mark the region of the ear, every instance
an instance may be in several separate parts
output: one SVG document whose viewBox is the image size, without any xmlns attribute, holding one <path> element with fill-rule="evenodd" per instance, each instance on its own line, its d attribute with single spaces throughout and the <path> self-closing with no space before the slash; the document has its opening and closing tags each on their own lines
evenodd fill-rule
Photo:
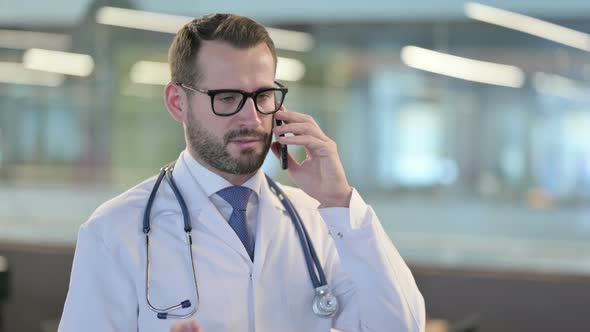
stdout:
<svg viewBox="0 0 590 332">
<path fill-rule="evenodd" d="M 176 121 L 181 122 L 185 122 L 187 114 L 188 108 L 188 97 L 185 91 L 179 86 L 173 82 L 169 82 L 166 86 L 164 92 L 164 98 L 166 107 L 169 113 Z"/>
</svg>

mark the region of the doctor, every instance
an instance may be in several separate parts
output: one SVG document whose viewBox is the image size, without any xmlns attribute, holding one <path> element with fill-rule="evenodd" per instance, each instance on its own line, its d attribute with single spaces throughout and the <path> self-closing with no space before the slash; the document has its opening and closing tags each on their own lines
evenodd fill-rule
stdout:
<svg viewBox="0 0 590 332">
<path fill-rule="evenodd" d="M 309 115 L 289 111 L 281 104 L 287 90 L 275 82 L 276 56 L 274 45 L 263 26 L 245 17 L 225 14 L 214 14 L 198 18 L 187 24 L 177 33 L 169 52 L 172 81 L 165 88 L 165 103 L 170 115 L 184 126 L 187 147 L 179 156 L 170 174 L 186 204 L 190 235 L 186 231 L 181 208 L 170 182 L 163 180 L 149 212 L 149 252 L 142 222 L 150 194 L 157 179 L 151 178 L 99 207 L 80 228 L 68 294 L 59 327 L 60 332 L 87 331 L 172 331 L 327 332 L 332 328 L 345 331 L 424 331 L 425 318 L 424 301 L 408 268 L 387 236 L 374 212 L 348 183 L 334 141 L 328 138 Z M 308 156 L 301 164 L 288 155 L 288 174 L 300 189 L 278 185 L 300 217 L 334 299 L 328 303 L 338 309 L 326 316 L 317 315 L 314 300 L 317 296 L 311 276 L 319 274 L 319 269 L 309 270 L 303 243 L 294 225 L 292 213 L 260 168 L 269 150 L 280 156 L 280 144 L 303 146 Z M 279 135 L 293 133 L 271 144 L 272 134 Z M 237 196 L 242 197 L 244 208 L 234 204 Z M 273 126 L 273 118 L 283 122 L 283 126 Z"/>
</svg>

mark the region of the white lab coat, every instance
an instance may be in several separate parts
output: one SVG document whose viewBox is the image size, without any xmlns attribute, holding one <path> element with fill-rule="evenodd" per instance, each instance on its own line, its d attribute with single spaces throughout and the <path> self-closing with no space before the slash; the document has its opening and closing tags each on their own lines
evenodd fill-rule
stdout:
<svg viewBox="0 0 590 332">
<path fill-rule="evenodd" d="M 329 332 L 331 327 L 344 331 L 424 331 L 425 312 L 423 299 L 408 268 L 387 236 L 374 212 L 354 190 L 350 209 L 343 208 L 317 209 L 319 203 L 298 189 L 282 186 L 302 218 L 325 271 L 328 282 L 342 307 L 334 318 L 319 318 L 312 311 L 313 289 L 297 234 L 283 205 L 264 180 L 259 198 L 259 215 L 256 236 L 254 262 L 250 260 L 240 240 L 191 176 L 186 164 L 179 160 L 173 173 L 177 184 L 189 208 L 192 225 L 192 245 L 199 292 L 198 312 L 190 319 L 197 319 L 205 332 L 237 331 L 262 332 Z M 168 331 L 174 319 L 159 320 L 146 304 L 145 277 L 145 237 L 142 231 L 143 211 L 156 178 L 151 178 L 101 206 L 80 229 L 67 298 L 58 332 Z M 156 307 L 168 307 L 188 298 L 195 305 L 191 268 L 180 208 L 169 186 L 163 181 L 152 209 L 150 238 L 151 276 L 150 299 Z M 191 307 L 174 313 L 190 313 Z"/>
</svg>

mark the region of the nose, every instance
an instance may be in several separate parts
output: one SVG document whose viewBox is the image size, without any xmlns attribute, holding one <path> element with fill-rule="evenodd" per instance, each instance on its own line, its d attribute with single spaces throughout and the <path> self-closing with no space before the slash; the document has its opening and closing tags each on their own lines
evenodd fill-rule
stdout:
<svg viewBox="0 0 590 332">
<path fill-rule="evenodd" d="M 251 128 L 256 128 L 262 123 L 260 118 L 261 114 L 257 112 L 253 97 L 247 97 L 244 104 L 240 110 L 236 115 L 240 122 L 240 127 Z"/>
</svg>

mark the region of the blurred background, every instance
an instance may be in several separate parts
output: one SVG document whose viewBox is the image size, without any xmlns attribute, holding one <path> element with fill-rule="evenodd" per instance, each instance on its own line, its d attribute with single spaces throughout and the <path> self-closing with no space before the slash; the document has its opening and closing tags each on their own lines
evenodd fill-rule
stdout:
<svg viewBox="0 0 590 332">
<path fill-rule="evenodd" d="M 77 230 L 99 204 L 157 172 L 161 165 L 176 158 L 184 145 L 182 129 L 165 111 L 161 92 L 169 79 L 166 53 L 176 31 L 193 17 L 213 12 L 234 12 L 254 18 L 268 27 L 278 49 L 278 79 L 289 87 L 286 104 L 289 109 L 313 115 L 325 132 L 336 141 L 349 179 L 377 212 L 386 230 L 412 269 L 426 300 L 430 331 L 589 331 L 590 275 L 590 6 L 586 0 L 539 0 L 468 2 L 455 0 L 429 1 L 368 0 L 345 3 L 338 1 L 261 1 L 54 0 L 1 0 L 0 5 L 0 321 L 0 331 L 55 331 L 65 298 Z M 290 183 L 273 156 L 268 158 L 263 168 L 276 179 Z"/>
</svg>

